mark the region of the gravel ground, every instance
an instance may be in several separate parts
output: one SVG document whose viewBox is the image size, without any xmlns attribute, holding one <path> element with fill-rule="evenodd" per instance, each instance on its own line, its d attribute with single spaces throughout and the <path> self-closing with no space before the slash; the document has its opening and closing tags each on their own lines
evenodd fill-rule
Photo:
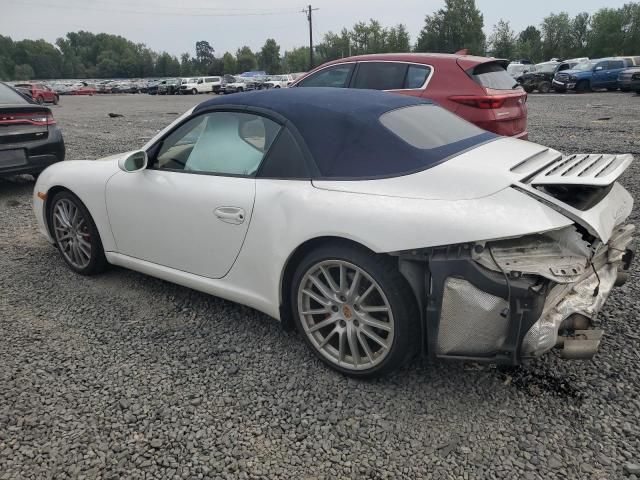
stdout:
<svg viewBox="0 0 640 480">
<path fill-rule="evenodd" d="M 598 479 L 640 478 L 627 471 L 640 462 L 640 336 L 637 329 L 640 295 L 637 269 L 628 284 L 614 292 L 600 318 L 607 334 L 599 355 L 591 362 L 564 362 L 554 353 L 522 368 L 499 370 L 486 366 L 418 360 L 393 376 L 368 382 L 350 380 L 323 367 L 306 348 L 298 334 L 283 332 L 275 321 L 248 308 L 119 268 L 89 279 L 72 274 L 54 249 L 37 234 L 29 200 L 33 183 L 26 176 L 0 182 L 0 480 L 23 478 L 195 478 L 269 478 Z M 529 95 L 531 139 L 568 152 L 630 152 L 640 155 L 640 97 L 617 92 L 579 95 Z M 134 148 L 203 97 L 154 97 L 144 96 L 64 97 L 54 113 L 63 129 L 70 159 L 100 156 Z M 637 199 L 640 194 L 640 163 L 634 164 L 623 181 Z M 122 118 L 108 118 L 108 112 L 123 114 Z"/>
</svg>

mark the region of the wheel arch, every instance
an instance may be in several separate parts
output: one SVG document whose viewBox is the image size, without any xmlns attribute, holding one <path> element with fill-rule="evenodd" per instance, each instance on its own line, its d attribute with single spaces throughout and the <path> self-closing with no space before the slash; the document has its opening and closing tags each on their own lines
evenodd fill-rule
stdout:
<svg viewBox="0 0 640 480">
<path fill-rule="evenodd" d="M 402 266 L 402 261 L 398 257 L 385 253 L 377 253 L 362 243 L 348 238 L 337 236 L 322 236 L 309 239 L 296 247 L 287 259 L 281 273 L 279 289 L 279 308 L 280 318 L 283 329 L 290 331 L 295 329 L 295 325 L 291 310 L 289 298 L 291 286 L 296 268 L 307 254 L 317 248 L 329 244 L 345 245 L 361 249 L 373 255 L 386 255 L 393 258 L 397 258 L 397 267 L 402 276 L 405 278 L 415 297 L 418 306 L 422 312 L 423 300 L 420 298 L 423 293 L 422 285 L 416 284 L 416 278 L 420 278 L 420 276 L 415 276 L 415 270 L 411 272 Z"/>
</svg>

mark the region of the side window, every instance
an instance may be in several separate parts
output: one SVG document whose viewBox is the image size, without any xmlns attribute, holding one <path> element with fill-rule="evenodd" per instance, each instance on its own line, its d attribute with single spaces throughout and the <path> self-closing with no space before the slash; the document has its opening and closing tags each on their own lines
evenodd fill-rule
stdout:
<svg viewBox="0 0 640 480">
<path fill-rule="evenodd" d="M 558 68 L 558 72 L 561 71 L 566 70 L 570 68 L 569 64 L 561 64 Z"/>
<path fill-rule="evenodd" d="M 405 89 L 417 89 L 422 88 L 426 81 L 431 71 L 431 68 L 427 66 L 417 65 L 409 65 L 405 85 Z"/>
<path fill-rule="evenodd" d="M 345 64 L 327 68 L 303 80 L 299 85 L 302 87 L 331 87 L 346 88 L 353 68 L 353 64 Z"/>
<path fill-rule="evenodd" d="M 164 140 L 156 158 L 153 163 L 153 168 L 166 170 L 213 174 L 254 176 L 281 127 L 276 123 L 264 117 L 248 113 L 228 112 L 214 112 L 193 118 L 175 130 Z"/>
<path fill-rule="evenodd" d="M 610 61 L 608 62 L 609 64 L 608 68 L 611 69 L 620 69 L 624 68 L 624 62 L 621 60 L 617 60 L 613 61 Z"/>
<path fill-rule="evenodd" d="M 295 139 L 288 128 L 284 128 L 272 146 L 259 171 L 259 177 L 266 178 L 289 179 L 306 179 L 310 178 L 309 172 L 305 157 Z"/>
<path fill-rule="evenodd" d="M 352 88 L 383 90 L 390 90 L 403 89 L 408 66 L 406 63 L 386 62 L 363 62 L 358 64 L 355 79 L 352 83 Z"/>
<path fill-rule="evenodd" d="M 603 61 L 598 63 L 595 68 L 599 70 L 607 69 L 608 67 L 608 63 L 607 61 Z"/>
</svg>

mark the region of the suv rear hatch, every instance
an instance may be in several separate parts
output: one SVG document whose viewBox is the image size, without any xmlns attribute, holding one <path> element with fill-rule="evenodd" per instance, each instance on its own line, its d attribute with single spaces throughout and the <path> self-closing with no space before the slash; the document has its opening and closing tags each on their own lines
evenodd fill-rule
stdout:
<svg viewBox="0 0 640 480">
<path fill-rule="evenodd" d="M 476 57 L 461 57 L 456 60 L 460 68 L 477 84 L 481 87 L 483 93 L 479 95 L 457 95 L 449 98 L 464 106 L 473 108 L 490 112 L 490 119 L 474 122 L 479 126 L 492 132 L 507 136 L 517 136 L 525 133 L 527 126 L 527 111 L 526 104 L 527 94 L 506 71 L 508 61 L 499 59 L 478 63 Z"/>
</svg>

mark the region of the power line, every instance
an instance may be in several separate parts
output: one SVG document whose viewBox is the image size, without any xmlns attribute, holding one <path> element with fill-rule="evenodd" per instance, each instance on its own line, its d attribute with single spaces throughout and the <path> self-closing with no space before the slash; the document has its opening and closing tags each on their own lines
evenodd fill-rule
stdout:
<svg viewBox="0 0 640 480">
<path fill-rule="evenodd" d="M 156 9 L 150 10 L 117 10 L 92 6 L 86 6 L 54 5 L 47 3 L 32 2 L 31 0 L 26 0 L 39 7 L 57 9 L 80 10 L 121 14 L 127 14 L 151 16 L 157 15 L 164 16 L 202 17 L 236 17 L 259 16 L 266 16 L 292 14 L 298 12 L 294 10 L 282 11 L 261 11 L 257 10 L 251 11 L 247 10 L 242 13 L 233 12 L 215 13 L 195 12 L 189 13 L 186 8 L 178 12 L 161 12 Z"/>
</svg>

